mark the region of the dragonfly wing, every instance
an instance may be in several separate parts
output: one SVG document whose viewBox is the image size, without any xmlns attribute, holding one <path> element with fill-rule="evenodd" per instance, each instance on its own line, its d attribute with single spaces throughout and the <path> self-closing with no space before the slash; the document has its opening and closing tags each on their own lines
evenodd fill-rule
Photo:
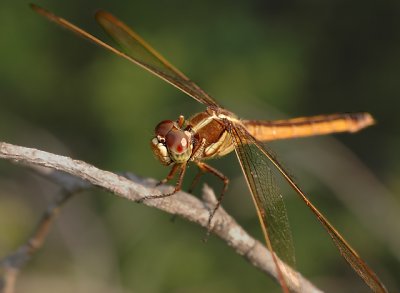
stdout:
<svg viewBox="0 0 400 293">
<path fill-rule="evenodd" d="M 130 28 L 111 14 L 101 10 L 96 13 L 96 20 L 113 40 L 119 45 L 124 53 L 133 59 L 135 63 L 170 83 L 198 101 L 208 106 L 219 106 L 217 102 L 209 95 L 205 92 L 185 75 L 177 69 L 135 32 Z"/>
<path fill-rule="evenodd" d="M 356 252 L 322 214 L 309 200 L 304 193 L 285 170 L 278 161 L 249 134 L 243 126 L 239 125 L 231 126 L 231 132 L 234 138 L 236 145 L 235 149 L 246 177 L 258 209 L 264 208 L 266 214 L 271 213 L 273 215 L 266 215 L 265 219 L 268 231 L 272 246 L 276 253 L 285 260 L 294 260 L 291 255 L 293 251 L 292 246 L 291 238 L 286 216 L 280 196 L 271 178 L 271 165 L 281 173 L 289 184 L 296 192 L 317 218 L 329 234 L 341 254 L 353 269 L 374 292 L 388 292 L 376 275 L 360 257 Z M 284 232 L 274 231 L 282 226 Z M 284 245 L 283 251 L 279 251 L 279 245 Z M 273 239 L 279 236 L 281 240 Z M 273 206 L 277 203 L 278 207 Z"/>
<path fill-rule="evenodd" d="M 253 198 L 267 244 L 268 248 L 278 255 L 280 259 L 293 267 L 295 264 L 295 257 L 293 241 L 286 209 L 283 198 L 278 186 L 275 181 L 273 167 L 269 158 L 265 152 L 242 126 L 238 125 L 229 125 L 229 129 L 235 143 L 235 150 Z M 275 263 L 279 274 L 280 269 L 276 260 Z M 280 277 L 281 285 L 282 281 Z"/>
<path fill-rule="evenodd" d="M 31 4 L 32 9 L 41 15 L 61 26 L 90 41 L 143 68 L 179 89 L 196 100 L 208 106 L 219 107 L 218 103 L 198 86 L 168 62 L 139 36 L 123 23 L 110 14 L 104 11 L 97 12 L 96 19 L 109 35 L 121 46 L 121 50 L 113 47 L 68 21 L 37 5 Z"/>
</svg>

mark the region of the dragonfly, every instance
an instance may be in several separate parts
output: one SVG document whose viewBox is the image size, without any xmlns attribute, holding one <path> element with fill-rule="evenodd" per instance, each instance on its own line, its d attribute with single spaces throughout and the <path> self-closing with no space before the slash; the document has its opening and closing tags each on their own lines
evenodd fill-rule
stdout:
<svg viewBox="0 0 400 293">
<path fill-rule="evenodd" d="M 370 113 L 343 113 L 272 121 L 246 120 L 238 118 L 234 113 L 224 108 L 212 97 L 169 62 L 140 36 L 125 24 L 108 12 L 99 9 L 95 16 L 96 21 L 120 47 L 112 46 L 64 19 L 34 4 L 30 4 L 32 9 L 46 18 L 86 39 L 139 66 L 172 85 L 205 106 L 206 110 L 186 119 L 182 115 L 176 120 L 164 120 L 155 127 L 155 133 L 150 144 L 155 155 L 162 164 L 171 167 L 170 172 L 160 183 L 165 183 L 178 176 L 174 191 L 166 194 L 145 196 L 144 200 L 170 196 L 181 189 L 187 165 L 192 162 L 197 165 L 200 171 L 191 185 L 196 184 L 203 173 L 210 173 L 223 180 L 223 188 L 215 208 L 210 212 L 209 227 L 213 216 L 217 210 L 227 189 L 230 180 L 222 173 L 204 161 L 235 152 L 242 170 L 255 206 L 267 247 L 270 251 L 276 268 L 279 283 L 283 292 L 289 292 L 290 288 L 279 264 L 278 257 L 288 264 L 294 266 L 294 247 L 286 209 L 281 193 L 275 180 L 275 173 L 281 174 L 326 230 L 342 256 L 373 292 L 387 292 L 385 287 L 374 272 L 325 217 L 311 202 L 303 191 L 272 153 L 265 147 L 264 143 L 273 140 L 320 135 L 343 132 L 356 132 L 375 123 Z"/>
</svg>

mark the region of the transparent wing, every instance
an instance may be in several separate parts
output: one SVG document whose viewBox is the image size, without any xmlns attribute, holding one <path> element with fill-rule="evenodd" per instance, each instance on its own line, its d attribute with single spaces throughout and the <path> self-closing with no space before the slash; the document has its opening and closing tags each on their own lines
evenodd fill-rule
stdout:
<svg viewBox="0 0 400 293">
<path fill-rule="evenodd" d="M 261 221 L 267 243 L 270 242 L 273 250 L 279 257 L 289 265 L 294 266 L 295 262 L 295 258 L 294 247 L 288 218 L 284 202 L 280 191 L 275 181 L 269 157 L 265 155 L 263 151 L 255 141 L 243 127 L 231 125 L 230 130 L 235 142 L 235 150 L 248 184 Z"/>
<path fill-rule="evenodd" d="M 213 106 L 220 107 L 216 101 L 182 73 L 170 64 L 138 35 L 129 28 L 123 23 L 110 14 L 104 11 L 100 11 L 96 13 L 96 20 L 115 41 L 120 45 L 122 50 L 117 49 L 104 42 L 87 32 L 83 30 L 66 20 L 32 3 L 31 8 L 48 19 L 84 38 L 89 40 L 121 57 L 126 59 L 145 69 L 184 92 L 196 100 L 208 106 Z"/>
<path fill-rule="evenodd" d="M 359 256 L 357 253 L 345 240 L 319 211 L 308 199 L 304 193 L 283 168 L 277 160 L 265 149 L 240 125 L 231 126 L 230 131 L 236 144 L 235 149 L 245 175 L 257 208 L 262 217 L 261 224 L 267 227 L 262 230 L 266 230 L 269 235 L 265 237 L 270 239 L 273 250 L 286 261 L 294 261 L 293 247 L 286 213 L 282 199 L 272 177 L 271 171 L 271 167 L 276 168 L 283 176 L 321 223 L 329 234 L 341 254 L 354 270 L 374 292 L 387 292 L 384 286 L 375 274 Z M 281 239 L 273 239 L 278 236 Z"/>
<path fill-rule="evenodd" d="M 162 78 L 184 92 L 198 101 L 209 106 L 218 106 L 217 102 L 186 76 L 171 64 L 135 32 L 122 22 L 108 12 L 100 10 L 96 14 L 96 20 L 117 44 L 121 46 L 122 51 L 133 59 L 140 65 L 156 75 Z"/>
</svg>

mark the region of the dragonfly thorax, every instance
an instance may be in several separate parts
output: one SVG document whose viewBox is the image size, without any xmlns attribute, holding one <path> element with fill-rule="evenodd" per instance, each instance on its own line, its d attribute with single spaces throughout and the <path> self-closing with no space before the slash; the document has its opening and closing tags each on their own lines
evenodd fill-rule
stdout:
<svg viewBox="0 0 400 293">
<path fill-rule="evenodd" d="M 155 129 L 155 137 L 151 140 L 151 144 L 153 152 L 160 162 L 165 165 L 169 165 L 172 163 L 182 163 L 186 162 L 190 159 L 192 152 L 193 147 L 192 140 L 192 134 L 188 131 L 181 128 L 183 126 L 176 122 L 169 120 L 164 120 L 157 125 Z"/>
</svg>

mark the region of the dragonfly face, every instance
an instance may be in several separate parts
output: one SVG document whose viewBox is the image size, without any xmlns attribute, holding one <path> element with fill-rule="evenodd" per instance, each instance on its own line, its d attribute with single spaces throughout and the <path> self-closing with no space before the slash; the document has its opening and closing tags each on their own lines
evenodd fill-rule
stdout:
<svg viewBox="0 0 400 293">
<path fill-rule="evenodd" d="M 155 155 L 163 165 L 169 165 L 172 163 L 178 163 L 178 164 L 187 162 L 190 158 L 192 154 L 193 146 L 192 137 L 192 133 L 186 130 L 182 129 L 178 122 L 174 122 L 170 120 L 164 120 L 157 125 L 155 129 L 155 137 L 151 141 L 151 145 L 153 152 Z"/>
<path fill-rule="evenodd" d="M 285 138 L 302 137 L 340 132 L 354 132 L 372 124 L 374 119 L 367 113 L 323 115 L 276 121 L 239 120 L 235 115 L 219 106 L 218 102 L 171 64 L 136 33 L 115 17 L 104 11 L 97 11 L 96 19 L 106 32 L 120 45 L 120 49 L 113 47 L 62 18 L 44 9 L 32 4 L 34 10 L 48 19 L 145 69 L 165 81 L 169 83 L 207 107 L 206 111 L 197 114 L 185 121 L 182 115 L 177 121 L 166 120 L 159 123 L 155 130 L 155 135 L 151 142 L 152 150 L 163 165 L 172 165 L 171 171 L 162 183 L 171 180 L 176 172 L 180 170 L 176 186 L 173 192 L 159 196 L 147 196 L 146 199 L 173 195 L 180 189 L 188 161 L 196 163 L 202 172 L 209 172 L 220 178 L 225 183 L 220 198 L 225 192 L 229 180 L 220 172 L 201 161 L 225 155 L 234 150 L 239 161 L 254 203 L 267 246 L 274 261 L 279 282 L 284 292 L 289 292 L 287 279 L 277 260 L 277 255 L 290 264 L 294 264 L 294 251 L 288 219 L 283 199 L 273 175 L 274 170 L 282 176 L 311 211 L 326 230 L 341 254 L 353 269 L 374 292 L 388 292 L 375 274 L 314 205 L 310 201 L 302 190 L 276 159 L 260 142 Z M 220 200 L 210 216 L 210 221 L 220 202 Z"/>
</svg>

